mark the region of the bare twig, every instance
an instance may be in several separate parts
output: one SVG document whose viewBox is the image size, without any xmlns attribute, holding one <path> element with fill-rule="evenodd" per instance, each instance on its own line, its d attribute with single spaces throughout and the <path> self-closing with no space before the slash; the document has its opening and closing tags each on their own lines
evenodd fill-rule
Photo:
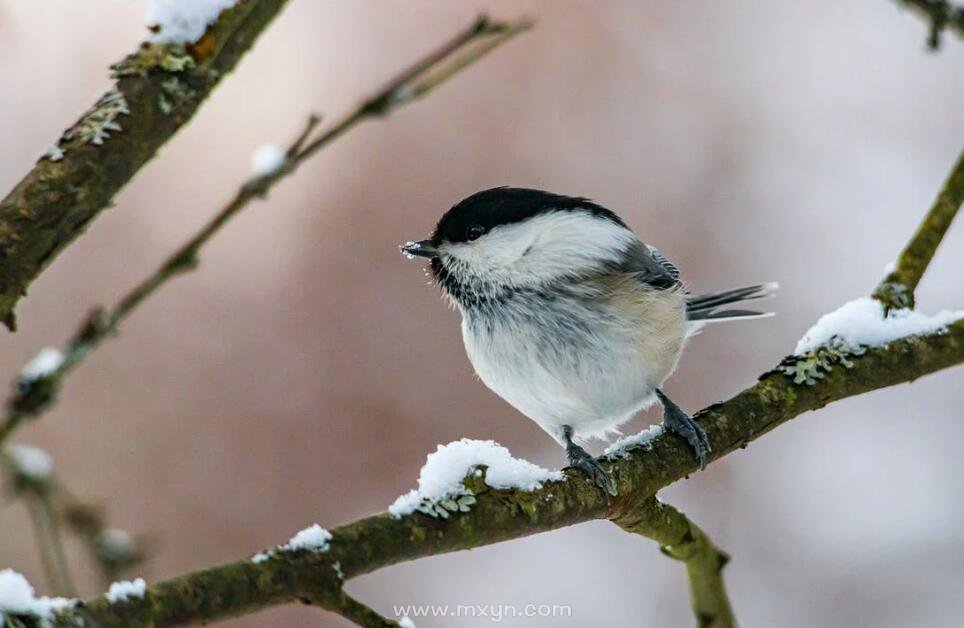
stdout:
<svg viewBox="0 0 964 628">
<path fill-rule="evenodd" d="M 962 152 L 929 211 L 913 236 L 900 254 L 893 268 L 875 289 L 873 296 L 890 308 L 914 307 L 915 290 L 964 200 L 964 152 Z"/>
<path fill-rule="evenodd" d="M 91 624 L 100 626 L 167 625 L 219 619 L 298 599 L 337 612 L 363 626 L 396 626 L 343 592 L 344 581 L 403 561 L 500 542 L 595 519 L 610 519 L 625 529 L 656 539 L 667 554 L 684 562 L 689 572 L 694 609 L 703 625 L 728 626 L 734 622 L 720 573 L 727 557 L 682 513 L 655 500 L 656 491 L 696 471 L 698 465 L 685 441 L 667 431 L 641 447 L 606 465 L 619 485 L 618 497 L 610 498 L 575 471 L 567 471 L 565 479 L 534 491 L 494 490 L 472 472 L 465 480 L 476 499 L 468 512 L 437 519 L 417 512 L 399 519 L 383 513 L 335 529 L 325 550 L 292 550 L 275 553 L 267 560 L 244 560 L 188 574 L 150 586 L 144 597 L 112 605 L 102 595 L 57 613 L 57 625 Z M 901 383 L 964 363 L 964 323 L 963 319 L 938 332 L 896 340 L 884 346 L 867 349 L 847 367 L 833 370 L 815 386 L 799 386 L 776 369 L 763 374 L 756 384 L 724 402 L 706 408 L 697 415 L 711 443 L 715 461 L 795 417 L 841 399 Z M 897 265 L 896 280 L 912 292 L 926 269 L 960 202 L 952 210 L 932 209 L 934 223 L 915 234 Z M 289 171 L 317 140 L 291 152 L 281 171 Z M 341 122 L 321 137 L 327 141 L 344 131 Z M 395 87 L 407 99 L 411 76 Z M 255 180 L 246 186 L 261 194 L 272 180 L 263 186 Z M 368 114 L 352 113 L 360 119 L 384 111 L 375 107 Z M 37 617 L 17 617 L 18 621 L 36 623 Z"/>
<path fill-rule="evenodd" d="M 577 472 L 567 471 L 565 481 L 552 482 L 537 491 L 500 490 L 472 485 L 476 500 L 470 511 L 442 519 L 416 513 L 397 519 L 384 513 L 335 528 L 329 550 L 285 552 L 259 563 L 247 559 L 187 574 L 152 585 L 143 599 L 133 599 L 122 605 L 109 605 L 101 595 L 59 615 L 59 625 L 69 626 L 78 621 L 97 626 L 166 625 L 211 621 L 297 600 L 308 600 L 327 609 L 336 609 L 344 581 L 398 563 L 523 537 L 599 518 L 625 520 L 625 514 L 666 486 L 699 470 L 686 441 L 668 432 L 651 441 L 650 448 L 633 451 L 630 455 L 607 466 L 618 482 L 619 495 L 611 500 Z M 898 340 L 884 347 L 873 348 L 854 360 L 852 369 L 835 369 L 816 386 L 801 386 L 774 370 L 763 375 L 760 381 L 725 402 L 708 407 L 697 415 L 711 442 L 715 461 L 793 418 L 845 398 L 905 382 L 964 363 L 964 320 L 948 327 L 946 332 Z M 479 479 L 471 474 L 466 484 Z"/>
<path fill-rule="evenodd" d="M 399 628 L 399 623 L 393 620 L 387 619 L 369 607 L 356 600 L 343 592 L 338 602 L 332 610 L 352 622 L 365 628 Z"/>
<path fill-rule="evenodd" d="M 172 255 L 153 273 L 133 288 L 109 311 L 95 310 L 66 345 L 63 363 L 52 372 L 24 386 L 8 401 L 8 413 L 0 427 L 0 446 L 4 443 L 15 429 L 26 419 L 37 416 L 50 406 L 64 377 L 107 337 L 116 332 L 121 322 L 147 298 L 172 279 L 197 267 L 199 250 L 229 221 L 254 199 L 263 197 L 279 181 L 294 172 L 300 164 L 359 123 L 373 117 L 386 116 L 394 110 L 419 98 L 502 43 L 531 27 L 531 21 L 494 22 L 483 16 L 479 18 L 467 29 L 437 50 L 407 69 L 374 96 L 366 100 L 353 111 L 336 122 L 318 137 L 308 142 L 311 133 L 319 122 L 319 117 L 311 115 L 304 130 L 287 149 L 285 162 L 276 170 L 250 179 L 240 187 L 233 199 L 208 223 Z"/>
<path fill-rule="evenodd" d="M 257 38 L 284 7 L 288 0 L 242 0 L 224 12 L 195 46 L 183 47 L 147 43 L 114 68 L 118 79 L 113 87 L 63 135 L 59 142 L 41 159 L 0 203 L 0 318 L 11 329 L 15 328 L 14 307 L 35 277 L 109 205 L 116 194 L 178 129 L 185 125 L 226 74 L 230 73 Z"/>
<path fill-rule="evenodd" d="M 71 596 L 76 595 L 63 547 L 63 540 L 49 501 L 44 495 L 32 491 L 23 493 L 23 498 L 33 526 L 38 552 L 41 558 L 41 562 L 48 584 L 56 595 Z"/>
<path fill-rule="evenodd" d="M 964 7 L 955 6 L 947 0 L 898 0 L 899 3 L 913 9 L 925 17 L 929 22 L 928 47 L 932 50 L 937 50 L 940 45 L 942 32 L 946 29 L 954 30 L 959 37 L 964 37 Z"/>
<path fill-rule="evenodd" d="M 404 561 L 491 544 L 596 519 L 610 519 L 627 529 L 648 535 L 667 547 L 668 554 L 684 561 L 690 575 L 694 608 L 720 622 L 733 621 L 720 573 L 725 558 L 699 529 L 673 508 L 651 501 L 660 489 L 697 471 L 699 466 L 685 440 L 666 432 L 607 466 L 618 485 L 618 496 L 610 498 L 575 471 L 567 470 L 565 479 L 532 492 L 490 489 L 472 472 L 464 481 L 476 499 L 469 512 L 436 519 L 417 512 L 399 519 L 383 513 L 336 528 L 327 551 L 291 551 L 264 561 L 245 560 L 189 574 L 153 585 L 143 600 L 134 600 L 122 606 L 109 606 L 101 596 L 60 614 L 57 621 L 65 627 L 78 621 L 107 626 L 123 626 L 135 621 L 159 626 L 196 621 L 209 621 L 296 600 L 305 600 L 337 612 L 345 612 L 343 581 Z M 839 400 L 908 381 L 964 363 L 964 319 L 936 333 L 900 339 L 853 357 L 849 367 L 831 370 L 816 386 L 800 386 L 777 369 L 762 374 L 756 384 L 724 402 L 708 407 L 696 414 L 709 439 L 714 462 L 795 417 Z M 914 271 L 919 281 L 932 256 L 928 256 Z M 947 227 L 931 245 L 935 249 Z"/>
<path fill-rule="evenodd" d="M 691 603 L 699 628 L 731 628 L 736 625 L 724 583 L 722 572 L 729 559 L 728 555 L 718 549 L 700 528 L 693 523 L 679 510 L 652 497 L 637 504 L 627 504 L 627 511 L 611 519 L 628 532 L 645 536 L 657 542 L 664 554 L 685 564 L 690 585 Z"/>
<path fill-rule="evenodd" d="M 51 478 L 55 489 L 55 512 L 57 516 L 69 530 L 81 540 L 89 558 L 96 566 L 102 582 L 106 586 L 115 581 L 124 573 L 149 558 L 154 551 L 156 544 L 155 540 L 139 536 L 133 537 L 124 530 L 109 527 L 102 507 L 79 500 L 60 483 Z"/>
<path fill-rule="evenodd" d="M 114 581 L 125 570 L 143 561 L 147 555 L 144 541 L 134 539 L 122 531 L 108 527 L 101 508 L 82 501 L 73 495 L 53 474 L 33 475 L 25 472 L 14 457 L 5 452 L 0 454 L 0 463 L 7 474 L 12 492 L 24 500 L 33 523 L 44 570 L 53 590 L 60 595 L 75 595 L 63 546 L 63 532 L 65 528 L 77 536 L 83 544 L 92 562 L 96 565 L 105 586 Z"/>
</svg>

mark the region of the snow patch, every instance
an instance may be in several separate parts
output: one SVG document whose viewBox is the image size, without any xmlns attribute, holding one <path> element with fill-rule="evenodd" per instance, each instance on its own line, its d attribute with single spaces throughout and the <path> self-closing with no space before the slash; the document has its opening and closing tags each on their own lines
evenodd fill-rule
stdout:
<svg viewBox="0 0 964 628">
<path fill-rule="evenodd" d="M 209 25 L 216 21 L 222 11 L 236 4 L 238 0 L 148 0 L 145 24 L 158 30 L 152 38 L 157 43 L 194 43 L 202 37 Z"/>
<path fill-rule="evenodd" d="M 330 546 L 329 543 L 332 538 L 332 534 L 327 530 L 316 523 L 311 526 L 300 531 L 288 541 L 288 543 L 279 547 L 279 549 L 287 551 L 302 550 L 313 550 L 323 552 L 327 552 Z"/>
<path fill-rule="evenodd" d="M 33 588 L 25 577 L 12 569 L 5 569 L 0 572 L 0 626 L 5 625 L 6 615 L 27 615 L 39 617 L 42 625 L 49 625 L 55 611 L 73 606 L 77 600 L 58 597 L 36 597 Z"/>
<path fill-rule="evenodd" d="M 878 347 L 904 337 L 944 331 L 948 325 L 964 318 L 964 311 L 943 311 L 931 316 L 910 309 L 893 309 L 885 315 L 883 304 L 870 297 L 864 297 L 849 302 L 834 311 L 824 315 L 808 330 L 797 344 L 794 351 L 795 355 L 802 356 L 822 346 L 833 344 L 835 348 L 850 349 L 861 347 Z"/>
<path fill-rule="evenodd" d="M 253 151 L 251 158 L 251 168 L 254 174 L 261 176 L 267 176 L 275 173 L 284 165 L 286 157 L 285 152 L 278 146 L 271 144 L 264 144 Z"/>
<path fill-rule="evenodd" d="M 394 517 L 398 518 L 413 513 L 424 501 L 432 504 L 445 500 L 453 499 L 467 493 L 462 480 L 479 465 L 486 465 L 485 483 L 496 489 L 514 488 L 529 491 L 540 489 L 545 481 L 562 481 L 564 475 L 559 471 L 549 471 L 525 460 L 514 458 L 506 448 L 491 440 L 482 441 L 464 438 L 446 445 L 439 445 L 435 453 L 429 454 L 418 478 L 418 488 L 397 498 L 387 511 Z"/>
<path fill-rule="evenodd" d="M 126 601 L 132 598 L 138 598 L 143 599 L 146 589 L 146 584 L 143 578 L 138 578 L 132 581 L 120 581 L 112 583 L 105 595 L 106 599 L 111 603 Z"/>
<path fill-rule="evenodd" d="M 652 441 L 656 438 L 664 433 L 665 429 L 663 424 L 656 424 L 634 435 L 623 437 L 614 442 L 604 450 L 603 456 L 611 460 L 628 457 L 632 449 L 641 448 L 647 451 L 652 449 Z"/>
<path fill-rule="evenodd" d="M 398 622 L 399 628 L 416 628 L 415 623 L 407 616 L 403 616 Z"/>
<path fill-rule="evenodd" d="M 40 350 L 35 357 L 30 360 L 22 369 L 20 373 L 20 379 L 27 381 L 34 381 L 52 374 L 64 363 L 65 357 L 63 353 L 57 348 L 47 347 Z"/>
<path fill-rule="evenodd" d="M 108 528 L 99 535 L 97 542 L 99 549 L 107 558 L 118 559 L 130 556 L 134 548 L 134 542 L 130 534 L 125 530 L 114 528 Z"/>
<path fill-rule="evenodd" d="M 7 451 L 16 467 L 18 472 L 24 476 L 36 480 L 42 480 L 48 478 L 52 472 L 53 464 L 51 456 L 45 451 L 39 448 L 25 445 L 15 445 L 8 447 Z"/>
<path fill-rule="evenodd" d="M 329 531 L 316 523 L 298 532 L 288 542 L 273 549 L 257 553 L 251 557 L 251 561 L 256 564 L 260 564 L 276 556 L 277 552 L 308 550 L 319 552 L 327 552 L 330 548 L 330 542 L 333 536 Z"/>
</svg>

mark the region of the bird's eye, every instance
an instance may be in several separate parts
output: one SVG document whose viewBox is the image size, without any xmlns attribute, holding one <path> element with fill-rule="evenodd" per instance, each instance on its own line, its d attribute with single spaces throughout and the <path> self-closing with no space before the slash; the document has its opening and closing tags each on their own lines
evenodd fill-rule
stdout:
<svg viewBox="0 0 964 628">
<path fill-rule="evenodd" d="M 466 232 L 466 236 L 467 240 L 472 241 L 476 240 L 480 237 L 485 233 L 485 229 L 479 225 L 471 225 Z"/>
</svg>

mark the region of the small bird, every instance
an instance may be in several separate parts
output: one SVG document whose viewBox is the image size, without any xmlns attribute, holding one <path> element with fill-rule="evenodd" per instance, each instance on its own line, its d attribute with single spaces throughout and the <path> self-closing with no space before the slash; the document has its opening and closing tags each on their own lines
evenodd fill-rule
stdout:
<svg viewBox="0 0 964 628">
<path fill-rule="evenodd" d="M 568 462 L 609 494 L 616 495 L 616 482 L 579 443 L 609 435 L 638 412 L 658 401 L 664 407 L 663 424 L 688 442 L 703 468 L 712 449 L 703 428 L 662 392 L 661 385 L 674 372 L 687 339 L 707 323 L 763 317 L 768 313 L 723 307 L 772 295 L 777 285 L 769 283 L 696 296 L 687 292 L 677 268 L 655 248 L 641 242 L 615 213 L 587 199 L 523 188 L 499 187 L 479 192 L 459 202 L 441 217 L 431 239 L 403 244 L 401 251 L 409 257 L 429 258 L 432 276 L 444 294 L 462 314 L 462 335 L 468 357 L 479 378 L 493 391 L 541 427 L 567 450 Z"/>
</svg>

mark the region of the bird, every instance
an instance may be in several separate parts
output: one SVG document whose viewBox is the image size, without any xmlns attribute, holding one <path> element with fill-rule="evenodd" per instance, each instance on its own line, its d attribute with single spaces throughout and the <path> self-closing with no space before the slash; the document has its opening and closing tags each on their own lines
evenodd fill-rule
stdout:
<svg viewBox="0 0 964 628">
<path fill-rule="evenodd" d="M 663 407 L 663 425 L 689 443 L 702 470 L 712 450 L 704 429 L 665 394 L 662 386 L 676 368 L 688 339 L 709 323 L 761 318 L 772 314 L 730 306 L 771 296 L 778 286 L 773 282 L 699 295 L 688 292 L 678 268 L 654 247 L 642 242 L 616 213 L 586 198 L 517 187 L 498 187 L 477 192 L 454 205 L 441 216 L 430 239 L 407 242 L 399 248 L 408 258 L 428 258 L 431 277 L 446 298 L 462 315 L 461 330 L 466 353 L 478 377 L 486 386 L 542 428 L 566 450 L 569 464 L 610 495 L 617 495 L 616 481 L 581 444 L 610 435 L 640 411 L 658 402 Z"/>
</svg>

